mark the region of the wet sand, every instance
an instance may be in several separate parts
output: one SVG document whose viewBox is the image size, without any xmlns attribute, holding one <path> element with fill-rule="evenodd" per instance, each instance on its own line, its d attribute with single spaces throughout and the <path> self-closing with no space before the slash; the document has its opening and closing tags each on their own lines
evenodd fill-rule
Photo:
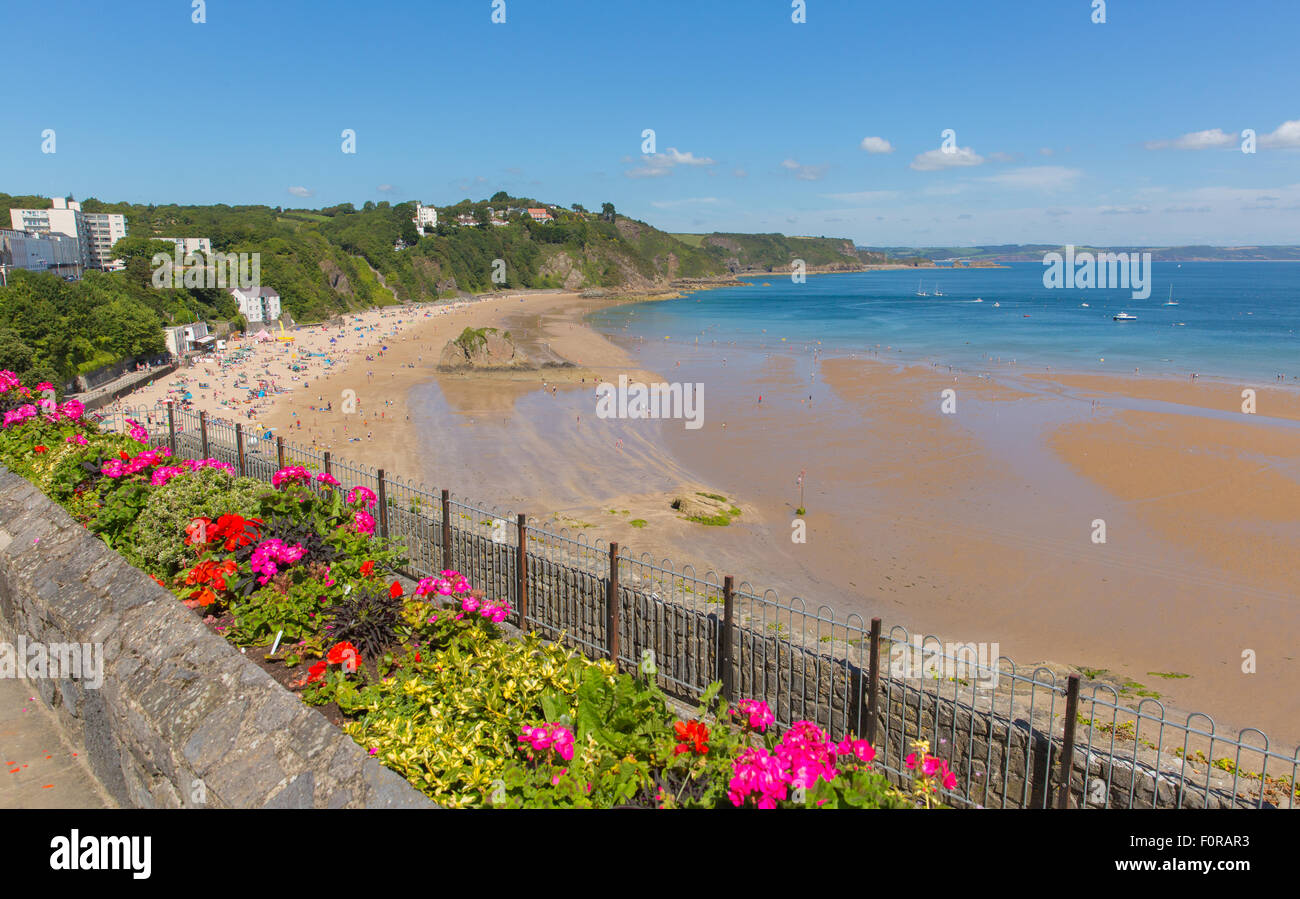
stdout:
<svg viewBox="0 0 1300 899">
<path fill-rule="evenodd" d="M 609 301 L 545 292 L 490 300 L 467 310 L 413 323 L 373 362 L 356 361 L 276 400 L 262 418 L 294 441 L 329 445 L 339 457 L 387 469 L 474 500 L 681 564 L 689 563 L 834 610 L 959 641 L 992 642 L 1022 666 L 1040 662 L 1105 670 L 1159 694 L 1167 706 L 1212 713 L 1221 727 L 1257 726 L 1289 745 L 1300 739 L 1300 702 L 1294 693 L 1300 562 L 1300 393 L 1256 384 L 1259 415 L 1240 414 L 1240 384 L 1016 371 L 984 378 L 861 355 L 827 359 L 811 347 L 781 346 L 757 353 L 683 334 L 650 343 L 593 330 L 582 318 Z M 595 416 L 595 382 L 621 374 L 645 381 L 680 381 L 705 385 L 704 427 L 690 431 L 681 421 L 609 420 Z M 439 374 L 432 368 L 443 345 L 467 326 L 508 329 L 522 348 L 566 357 L 573 368 L 523 373 Z M 729 527 L 709 527 L 686 521 L 668 506 L 674 497 L 698 491 L 719 493 L 742 511 Z M 360 420 L 311 411 L 319 396 L 338 395 L 354 389 L 363 405 Z M 804 470 L 807 542 L 791 541 Z M 1259 673 L 1241 674 L 1241 652 L 1255 651 Z M 944 389 L 956 390 L 956 413 L 941 410 Z M 1106 543 L 1094 542 L 1097 519 L 1106 522 Z"/>
</svg>

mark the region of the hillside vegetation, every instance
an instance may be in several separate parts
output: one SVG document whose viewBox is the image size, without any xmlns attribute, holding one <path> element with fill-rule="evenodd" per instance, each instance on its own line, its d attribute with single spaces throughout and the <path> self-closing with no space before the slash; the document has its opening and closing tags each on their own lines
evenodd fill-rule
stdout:
<svg viewBox="0 0 1300 899">
<path fill-rule="evenodd" d="M 150 240 L 159 237 L 208 237 L 215 252 L 260 254 L 260 282 L 281 294 L 283 310 L 297 322 L 321 321 L 350 310 L 516 288 L 651 288 L 679 280 L 786 269 L 798 257 L 811 269 L 850 269 L 884 257 L 856 250 L 850 240 L 738 234 L 672 235 L 618 214 L 610 203 L 599 213 L 547 206 L 556 220 L 539 224 L 521 211 L 544 204 L 500 192 L 489 199 L 439 207 L 439 226 L 421 237 L 414 226 L 415 202 L 347 204 L 316 210 L 247 205 L 146 205 L 85 199 L 82 211 L 125 214 L 130 234 L 113 249 L 126 263 L 125 272 L 92 273 L 72 284 L 55 276 L 15 272 L 0 293 L 0 366 L 61 381 L 97 366 L 163 349 L 162 326 L 204 320 L 236 320 L 238 310 L 224 288 L 156 289 L 151 282 L 153 254 L 173 252 L 174 246 Z M 49 208 L 49 198 L 0 194 L 0 225 L 13 207 Z"/>
</svg>

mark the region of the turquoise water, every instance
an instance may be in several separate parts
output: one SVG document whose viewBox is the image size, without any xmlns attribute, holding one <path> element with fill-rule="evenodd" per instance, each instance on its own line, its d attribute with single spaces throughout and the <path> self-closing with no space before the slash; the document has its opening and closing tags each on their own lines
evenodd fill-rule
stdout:
<svg viewBox="0 0 1300 899">
<path fill-rule="evenodd" d="M 991 359 L 1070 370 L 1186 374 L 1271 380 L 1281 372 L 1290 384 L 1300 378 L 1300 263 L 1184 263 L 1154 263 L 1150 298 L 1137 300 L 1125 289 L 1046 289 L 1040 263 L 1016 263 L 1001 269 L 925 269 L 808 276 L 806 283 L 794 285 L 788 275 L 754 276 L 752 286 L 703 291 L 676 300 L 610 308 L 595 315 L 592 323 L 604 330 L 657 341 L 699 338 L 753 349 L 800 348 L 820 341 L 823 352 L 860 352 L 880 346 L 904 361 L 933 361 L 979 372 Z M 1111 316 L 1120 311 L 1138 316 L 1137 322 L 1114 322 Z M 1171 286 L 1179 306 L 1165 306 Z M 929 296 L 917 297 L 918 280 Z"/>
</svg>

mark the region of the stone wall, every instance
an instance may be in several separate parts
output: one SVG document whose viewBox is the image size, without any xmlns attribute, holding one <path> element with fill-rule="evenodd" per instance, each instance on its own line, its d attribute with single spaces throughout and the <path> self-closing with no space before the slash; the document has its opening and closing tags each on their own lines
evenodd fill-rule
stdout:
<svg viewBox="0 0 1300 899">
<path fill-rule="evenodd" d="M 70 734 L 85 745 L 90 766 L 104 787 L 122 807 L 436 807 L 399 775 L 370 758 L 360 746 L 208 628 L 169 593 L 78 524 L 30 483 L 0 466 L 0 641 L 102 644 L 103 680 L 98 690 L 75 678 L 35 680 L 36 688 Z"/>
</svg>

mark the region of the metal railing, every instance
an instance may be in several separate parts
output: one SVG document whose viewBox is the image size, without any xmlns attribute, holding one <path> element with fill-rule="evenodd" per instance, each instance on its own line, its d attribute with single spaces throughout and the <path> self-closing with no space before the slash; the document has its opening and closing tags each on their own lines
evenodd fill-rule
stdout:
<svg viewBox="0 0 1300 899">
<path fill-rule="evenodd" d="M 877 764 L 900 785 L 911 782 L 907 759 L 916 740 L 928 740 L 931 752 L 949 762 L 959 786 L 943 795 L 950 804 L 967 807 L 1296 807 L 1300 748 L 1288 755 L 1273 749 L 1265 733 L 1253 728 L 1226 736 L 1210 716 L 1195 712 L 1180 720 L 1155 699 L 1130 700 L 1110 683 L 1084 683 L 1078 674 L 1060 675 L 1044 666 L 1021 670 L 1006 656 L 971 664 L 969 654 L 928 635 L 919 640 L 897 625 L 884 633 L 880 618 L 839 617 L 826 605 L 812 610 L 798 597 L 787 600 L 742 581 L 627 553 L 620 545 L 540 526 L 536 520 L 334 457 L 330 452 L 248 432 L 243 425 L 164 405 L 148 409 L 110 411 L 101 416 L 104 428 L 122 431 L 129 416 L 144 426 L 153 445 L 168 445 L 178 458 L 219 458 L 242 474 L 269 482 L 275 471 L 291 463 L 330 473 L 347 489 L 365 485 L 379 496 L 376 532 L 403 545 L 408 561 L 401 573 L 415 580 L 454 567 L 489 596 L 509 599 L 513 625 L 631 670 L 650 651 L 664 692 L 686 701 L 698 698 L 712 681 L 721 680 L 727 699 L 754 698 L 769 702 L 782 729 L 801 719 L 814 720 L 837 739 L 850 735 L 867 738 L 877 750 Z M 919 648 L 939 673 L 881 667 Z"/>
</svg>

